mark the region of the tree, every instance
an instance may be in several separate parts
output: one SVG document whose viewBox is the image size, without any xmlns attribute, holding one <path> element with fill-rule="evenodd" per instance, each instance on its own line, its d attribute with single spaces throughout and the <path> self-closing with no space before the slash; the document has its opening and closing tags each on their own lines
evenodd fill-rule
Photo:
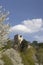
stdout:
<svg viewBox="0 0 43 65">
<path fill-rule="evenodd" d="M 6 12 L 5 9 L 3 9 L 0 5 L 0 43 L 3 44 L 7 42 L 7 40 L 9 32 L 9 28 L 10 28 L 9 24 L 5 24 L 4 22 L 6 21 L 9 14 L 9 12 Z M 2 12 L 2 10 L 3 10 L 3 11 Z"/>
<path fill-rule="evenodd" d="M 25 51 L 28 47 L 28 41 L 27 41 L 24 39 L 21 43 L 20 45 L 21 51 Z"/>
<path fill-rule="evenodd" d="M 32 44 L 33 47 L 38 48 L 38 41 L 33 41 Z"/>
<path fill-rule="evenodd" d="M 38 42 L 37 41 L 33 41 L 33 44 L 36 45 L 37 45 Z"/>
</svg>

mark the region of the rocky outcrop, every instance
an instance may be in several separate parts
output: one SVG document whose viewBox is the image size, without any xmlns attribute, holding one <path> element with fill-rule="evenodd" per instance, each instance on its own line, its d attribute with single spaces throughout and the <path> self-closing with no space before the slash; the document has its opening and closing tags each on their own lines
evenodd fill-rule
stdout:
<svg viewBox="0 0 43 65">
<path fill-rule="evenodd" d="M 2 52 L 0 51 L 0 65 L 4 65 L 4 61 L 1 59 L 2 57 Z"/>
<path fill-rule="evenodd" d="M 14 65 L 23 65 L 22 61 L 22 57 L 21 59 L 19 52 L 15 50 L 13 48 L 5 50 L 2 54 L 5 54 L 6 55 L 12 60 L 13 64 Z M 3 65 L 5 64 L 2 62 L 3 60 L 0 61 L 1 62 L 4 64 L 0 64 Z"/>
<path fill-rule="evenodd" d="M 4 61 L 0 59 L 0 65 L 4 65 Z"/>
</svg>

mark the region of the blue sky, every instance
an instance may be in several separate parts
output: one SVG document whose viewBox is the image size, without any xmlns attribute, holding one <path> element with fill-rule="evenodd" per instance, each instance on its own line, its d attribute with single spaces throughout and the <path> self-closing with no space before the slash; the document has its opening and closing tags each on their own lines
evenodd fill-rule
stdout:
<svg viewBox="0 0 43 65">
<path fill-rule="evenodd" d="M 8 36 L 11 38 L 13 38 L 15 34 L 22 34 L 25 39 L 29 41 L 38 40 L 36 41 L 43 42 L 43 0 L 0 0 L 0 7 L 2 4 L 3 8 L 5 8 L 7 12 L 7 9 L 10 13 L 9 17 L 9 21 L 7 21 L 7 23 L 10 22 L 9 23 L 12 27 L 10 30 L 13 32 Z"/>
</svg>

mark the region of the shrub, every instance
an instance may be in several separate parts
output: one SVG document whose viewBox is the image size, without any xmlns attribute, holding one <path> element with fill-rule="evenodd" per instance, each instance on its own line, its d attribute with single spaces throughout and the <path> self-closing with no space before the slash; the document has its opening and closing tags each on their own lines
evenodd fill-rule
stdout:
<svg viewBox="0 0 43 65">
<path fill-rule="evenodd" d="M 31 49 L 27 49 L 25 52 L 21 52 L 22 61 L 24 64 L 25 65 L 35 65 L 35 62 L 33 57 L 34 51 L 32 48 Z"/>
</svg>

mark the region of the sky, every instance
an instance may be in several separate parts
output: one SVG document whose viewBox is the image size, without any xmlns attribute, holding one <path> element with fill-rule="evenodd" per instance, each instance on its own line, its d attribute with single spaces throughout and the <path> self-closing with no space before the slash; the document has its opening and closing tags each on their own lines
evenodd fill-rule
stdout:
<svg viewBox="0 0 43 65">
<path fill-rule="evenodd" d="M 9 35 L 10 38 L 13 39 L 15 34 L 18 34 L 23 35 L 24 39 L 25 39 L 32 42 L 32 41 L 37 40 L 39 42 L 43 42 L 43 0 L 0 0 L 0 6 L 4 6 L 2 7 L 6 9 L 5 10 L 10 12 L 9 16 L 9 20 L 5 22 L 8 23 L 9 23 L 11 27 L 10 29 L 11 33 Z"/>
</svg>

